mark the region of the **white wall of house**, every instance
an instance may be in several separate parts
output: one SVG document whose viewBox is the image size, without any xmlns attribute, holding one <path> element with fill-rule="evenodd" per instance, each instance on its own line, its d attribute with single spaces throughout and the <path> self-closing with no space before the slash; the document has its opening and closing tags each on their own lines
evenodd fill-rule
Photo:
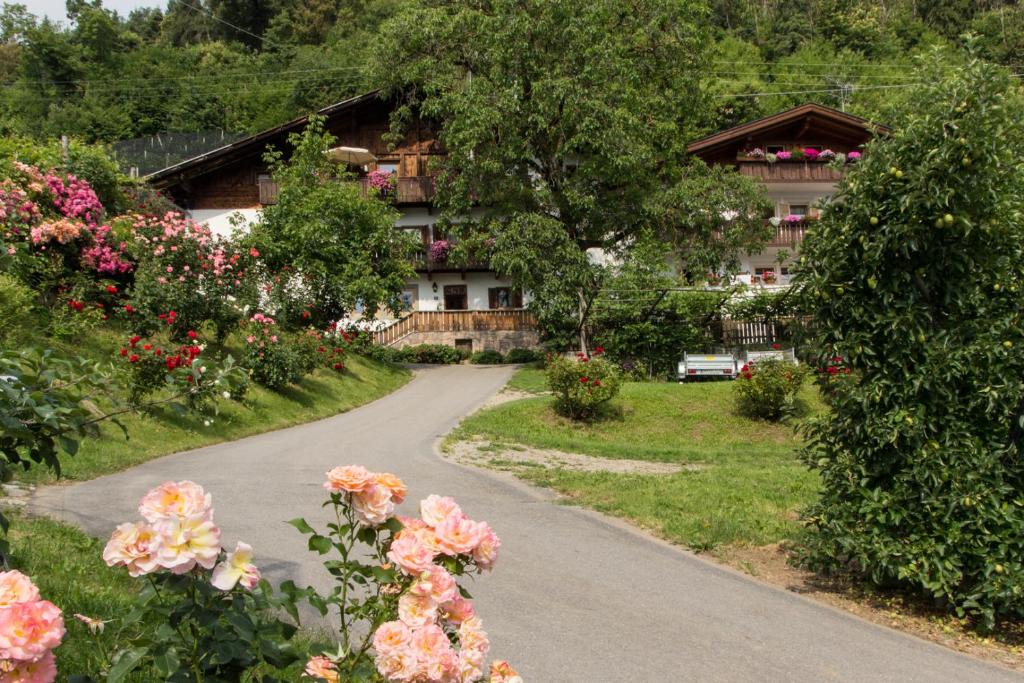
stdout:
<svg viewBox="0 0 1024 683">
<path fill-rule="evenodd" d="M 499 278 L 492 272 L 474 272 L 466 273 L 464 279 L 461 273 L 435 273 L 429 276 L 425 273 L 419 273 L 417 278 L 408 282 L 407 287 L 413 288 L 416 295 L 415 310 L 428 311 L 444 310 L 444 289 L 446 285 L 466 285 L 468 310 L 490 310 L 489 289 L 497 287 L 509 287 L 509 281 Z M 523 295 L 524 306 L 530 301 L 529 293 Z M 437 292 L 432 291 L 436 282 Z"/>
<path fill-rule="evenodd" d="M 189 216 L 197 222 L 206 224 L 214 235 L 225 237 L 230 237 L 235 228 L 232 222 L 232 217 L 240 217 L 247 222 L 256 222 L 260 220 L 262 210 L 258 208 L 241 208 L 239 209 L 194 209 L 188 212 Z"/>
</svg>

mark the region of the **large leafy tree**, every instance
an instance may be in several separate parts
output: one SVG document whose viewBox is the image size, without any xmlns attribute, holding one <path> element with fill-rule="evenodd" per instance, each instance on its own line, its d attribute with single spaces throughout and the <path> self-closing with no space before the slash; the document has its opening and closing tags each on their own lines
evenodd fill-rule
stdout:
<svg viewBox="0 0 1024 683">
<path fill-rule="evenodd" d="M 910 98 L 891 137 L 870 143 L 863 160 L 840 186 L 839 197 L 804 243 L 799 285 L 814 319 L 822 354 L 845 357 L 857 380 L 839 386 L 831 413 L 812 426 L 804 458 L 822 477 L 822 498 L 806 515 L 811 530 L 808 560 L 819 568 L 858 570 L 878 583 L 902 582 L 977 616 L 989 627 L 1001 615 L 1024 615 L 1024 342 L 1021 295 L 1024 290 L 1024 164 L 1018 151 L 1024 142 L 1020 90 L 1006 71 L 975 61 L 952 76 L 938 62 L 918 74 L 923 85 Z"/>
<path fill-rule="evenodd" d="M 399 311 L 399 294 L 405 282 L 415 275 L 411 262 L 416 247 L 407 235 L 394 227 L 398 214 L 391 206 L 377 199 L 363 196 L 357 184 L 322 153 L 336 142 L 324 130 L 322 117 L 312 117 L 303 133 L 290 135 L 289 143 L 295 150 L 286 161 L 279 150 L 267 154 L 273 176 L 279 185 L 278 202 L 265 209 L 262 219 L 253 226 L 247 239 L 260 253 L 267 265 L 272 282 L 278 285 L 278 302 L 284 306 L 286 317 L 305 310 L 313 314 L 309 322 L 322 323 L 337 320 L 360 306 L 370 316 L 383 306 Z"/>
<path fill-rule="evenodd" d="M 706 22 L 705 4 L 689 0 L 639 0 L 626 6 L 615 0 L 568 0 L 556 3 L 539 0 L 434 0 L 409 7 L 385 25 L 375 52 L 375 76 L 399 102 L 393 120 L 397 132 L 417 115 L 441 122 L 441 139 L 449 153 L 439 185 L 438 202 L 465 252 L 488 252 L 496 269 L 533 293 L 539 310 L 574 311 L 582 348 L 586 349 L 586 318 L 607 274 L 608 257 L 626 259 L 638 235 L 647 230 L 673 231 L 675 213 L 667 210 L 663 194 L 683 178 L 686 144 L 705 106 L 699 87 Z M 742 205 L 733 215 L 745 220 L 752 212 Z"/>
</svg>

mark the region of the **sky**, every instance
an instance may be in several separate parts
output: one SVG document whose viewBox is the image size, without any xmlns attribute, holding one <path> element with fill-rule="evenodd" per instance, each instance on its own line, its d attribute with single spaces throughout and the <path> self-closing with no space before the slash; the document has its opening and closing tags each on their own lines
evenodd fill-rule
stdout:
<svg viewBox="0 0 1024 683">
<path fill-rule="evenodd" d="M 54 20 L 66 21 L 65 0 L 4 0 L 26 5 L 30 12 L 38 16 L 47 16 Z M 134 8 L 141 7 L 165 6 L 165 0 L 104 0 L 103 6 L 108 9 L 116 10 L 120 15 L 125 16 Z"/>
</svg>

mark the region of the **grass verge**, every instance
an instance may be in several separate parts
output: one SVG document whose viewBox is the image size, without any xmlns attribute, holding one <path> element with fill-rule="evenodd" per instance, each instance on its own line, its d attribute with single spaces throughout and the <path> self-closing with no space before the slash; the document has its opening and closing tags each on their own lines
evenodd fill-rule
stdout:
<svg viewBox="0 0 1024 683">
<path fill-rule="evenodd" d="M 792 537 L 799 529 L 796 519 L 797 510 L 814 499 L 818 478 L 795 459 L 801 442 L 792 424 L 775 424 L 757 421 L 735 414 L 731 382 L 687 384 L 625 383 L 614 416 L 594 423 L 576 423 L 553 414 L 551 397 L 530 398 L 503 404 L 468 417 L 450 438 L 457 440 L 481 438 L 497 444 L 512 444 L 604 457 L 685 464 L 692 467 L 672 475 L 619 474 L 530 467 L 519 468 L 517 475 L 529 481 L 553 488 L 576 502 L 629 520 L 668 539 L 697 550 L 707 550 L 723 544 L 763 545 Z M 518 388 L 536 386 L 540 370 L 529 368 L 516 374 L 508 386 Z M 823 408 L 812 386 L 801 397 L 810 413 Z"/>
<path fill-rule="evenodd" d="M 253 384 L 242 402 L 219 401 L 217 415 L 187 414 L 182 415 L 169 410 L 161 410 L 151 415 L 126 415 L 121 420 L 128 432 L 129 438 L 114 424 L 105 423 L 101 438 L 84 440 L 75 457 L 62 456 L 62 479 L 85 480 L 130 467 L 159 456 L 296 425 L 350 410 L 392 392 L 407 382 L 411 375 L 406 369 L 357 356 L 346 358 L 346 372 L 340 375 L 328 370 L 318 370 L 282 392 L 275 392 Z M 41 466 L 18 475 L 19 480 L 31 483 L 51 483 L 55 476 Z"/>
</svg>

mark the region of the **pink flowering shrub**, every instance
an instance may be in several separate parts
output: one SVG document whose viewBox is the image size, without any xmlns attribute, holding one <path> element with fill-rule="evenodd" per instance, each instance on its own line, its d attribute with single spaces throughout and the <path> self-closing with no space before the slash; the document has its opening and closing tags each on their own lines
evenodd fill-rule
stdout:
<svg viewBox="0 0 1024 683">
<path fill-rule="evenodd" d="M 245 345 L 241 363 L 248 370 L 252 380 L 272 390 L 279 391 L 291 384 L 297 383 L 305 373 L 311 371 L 301 353 L 293 344 L 290 336 L 280 329 L 275 319 L 260 313 L 255 313 L 242 329 Z"/>
<path fill-rule="evenodd" d="M 772 421 L 778 421 L 795 410 L 797 403 L 797 396 L 807 376 L 807 367 L 783 360 L 766 358 L 742 366 L 734 384 L 735 396 L 739 412 L 750 417 Z"/>
<path fill-rule="evenodd" d="M 218 339 L 222 340 L 242 320 L 245 307 L 255 303 L 256 293 L 253 265 L 256 254 L 213 235 L 208 228 L 176 212 L 170 212 L 159 217 L 137 215 L 124 219 L 131 234 L 129 250 L 138 261 L 132 305 L 140 314 L 138 331 L 150 331 L 159 315 L 173 310 L 177 315 L 168 330 L 180 340 L 188 329 L 199 330 L 207 321 L 215 326 Z"/>
<path fill-rule="evenodd" d="M 61 642 L 65 633 L 65 629 L 61 610 L 51 602 L 41 599 L 39 590 L 27 576 L 17 571 L 0 572 L 0 680 L 13 683 L 51 683 L 56 680 L 57 672 L 53 651 Z"/>
<path fill-rule="evenodd" d="M 574 360 L 560 356 L 552 356 L 548 361 L 546 367 L 546 381 L 555 397 L 555 411 L 574 420 L 590 419 L 596 416 L 605 405 L 618 394 L 621 386 L 621 374 L 616 366 L 603 358 L 603 349 L 598 349 L 592 357 L 579 352 Z"/>
<path fill-rule="evenodd" d="M 116 649 L 109 662 L 100 662 L 100 668 L 118 672 L 118 678 L 137 671 L 143 680 L 244 680 L 247 672 L 259 665 L 285 666 L 299 659 L 289 642 L 296 629 L 274 617 L 272 611 L 280 606 L 252 560 L 252 547 L 239 541 L 232 551 L 221 546 L 221 531 L 214 521 L 211 495 L 193 481 L 164 482 L 144 495 L 138 507 L 142 520 L 118 525 L 102 552 L 108 566 L 125 568 L 131 577 L 147 579 L 141 586 L 134 617 L 120 622 L 120 629 L 94 629 L 94 635 L 110 638 Z M 97 652 L 105 653 L 108 648 L 98 647 Z"/>
<path fill-rule="evenodd" d="M 430 260 L 436 263 L 442 263 L 448 260 L 451 249 L 451 244 L 446 240 L 436 240 L 429 245 L 428 252 Z"/>
<path fill-rule="evenodd" d="M 379 169 L 370 172 L 366 178 L 370 188 L 381 198 L 392 195 L 397 185 L 397 176 L 396 172 Z"/>
<path fill-rule="evenodd" d="M 405 501 L 406 485 L 392 473 L 373 473 L 361 466 L 351 465 L 331 469 L 325 483 L 337 521 L 322 535 L 301 518 L 289 522 L 309 537 L 309 548 L 338 558 L 325 561 L 338 585 L 327 597 L 309 588 L 282 586 L 294 599 L 305 599 L 324 616 L 336 609 L 340 622 L 340 648 L 335 652 L 325 652 L 308 660 L 306 675 L 320 681 L 368 681 L 438 683 L 470 683 L 484 679 L 489 640 L 474 604 L 458 583 L 458 576 L 492 570 L 497 560 L 501 542 L 488 523 L 470 519 L 453 499 L 432 495 L 420 502 L 418 518 L 395 515 L 396 506 Z M 507 662 L 500 661 L 492 664 L 490 681 L 510 683 L 521 681 Z"/>
</svg>

